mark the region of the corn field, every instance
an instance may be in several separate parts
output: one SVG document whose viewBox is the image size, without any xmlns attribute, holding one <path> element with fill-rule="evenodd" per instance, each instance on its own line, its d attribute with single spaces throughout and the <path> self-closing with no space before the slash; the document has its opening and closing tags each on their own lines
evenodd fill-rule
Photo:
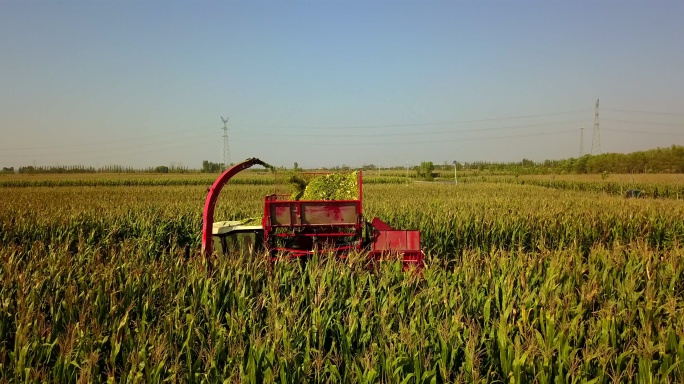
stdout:
<svg viewBox="0 0 684 384">
<path fill-rule="evenodd" d="M 673 199 L 633 199 L 528 185 L 481 183 L 458 184 L 375 184 L 364 187 L 364 210 L 368 220 L 376 215 L 396 228 L 420 230 L 428 261 L 421 275 L 402 271 L 400 264 L 386 262 L 373 269 L 364 268 L 363 254 L 341 261 L 320 255 L 305 264 L 284 261 L 272 264 L 263 257 L 217 257 L 210 275 L 199 252 L 202 209 L 206 195 L 206 184 L 173 184 L 142 179 L 141 183 L 0 186 L 0 382 L 383 382 L 387 383 L 494 382 L 586 383 L 684 381 L 684 201 Z M 218 202 L 215 219 L 224 220 L 261 216 L 263 196 L 274 189 L 258 182 L 228 184 Z"/>
<path fill-rule="evenodd" d="M 584 180 L 581 178 L 578 180 L 533 177 L 529 176 L 523 177 L 498 177 L 484 176 L 476 177 L 472 176 L 470 177 L 460 178 L 462 183 L 474 182 L 479 183 L 483 182 L 512 184 L 519 185 L 532 185 L 555 189 L 596 193 L 625 196 L 626 191 L 631 189 L 640 190 L 649 198 L 657 198 L 684 199 L 684 183 L 680 182 L 670 182 L 607 180 Z"/>
<path fill-rule="evenodd" d="M 128 187 L 135 186 L 211 186 L 218 175 L 208 176 L 200 174 L 190 176 L 180 174 L 169 177 L 132 177 L 128 176 L 112 177 L 92 177 L 78 178 L 70 177 L 62 178 L 34 177 L 23 175 L 6 178 L 0 178 L 0 188 L 51 187 L 111 187 L 124 186 Z M 231 183 L 241 185 L 282 185 L 286 186 L 287 182 L 282 176 L 278 179 L 268 175 L 239 176 L 231 180 Z M 364 178 L 364 184 L 397 184 L 406 183 L 407 179 L 395 176 L 369 176 Z"/>
</svg>

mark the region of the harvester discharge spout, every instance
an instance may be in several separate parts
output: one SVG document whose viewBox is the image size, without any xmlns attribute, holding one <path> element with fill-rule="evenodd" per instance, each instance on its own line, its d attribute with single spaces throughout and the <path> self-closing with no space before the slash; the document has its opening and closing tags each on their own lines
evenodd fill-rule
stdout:
<svg viewBox="0 0 684 384">
<path fill-rule="evenodd" d="M 214 219 L 213 220 L 215 205 L 218 197 L 224 185 L 233 177 L 238 173 L 255 165 L 260 165 L 272 169 L 273 167 L 257 158 L 250 158 L 229 168 L 218 177 L 210 188 L 206 200 L 203 215 L 202 242 L 202 252 L 205 256 L 209 256 L 213 253 L 212 240 L 212 235 Z"/>
</svg>

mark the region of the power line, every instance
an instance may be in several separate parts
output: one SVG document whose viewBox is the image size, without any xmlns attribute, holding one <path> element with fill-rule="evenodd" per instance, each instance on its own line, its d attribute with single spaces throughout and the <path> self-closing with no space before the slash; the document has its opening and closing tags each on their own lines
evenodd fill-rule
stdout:
<svg viewBox="0 0 684 384">
<path fill-rule="evenodd" d="M 147 139 L 159 137 L 169 137 L 167 133 L 166 133 L 137 137 L 125 139 L 90 142 L 75 144 L 58 145 L 52 146 L 28 147 L 10 147 L 0 148 L 0 150 L 32 150 L 77 148 L 101 145 L 110 145 L 113 143 L 120 143 L 145 140 Z M 183 131 L 178 131 L 169 133 L 172 135 L 185 133 L 189 133 L 192 131 L 185 130 Z M 185 137 L 181 137 L 172 140 L 185 140 Z M 189 137 L 199 137 L 198 135 L 194 135 Z M 206 136 L 204 133 L 200 136 Z M 149 144 L 141 144 L 145 146 Z"/>
<path fill-rule="evenodd" d="M 168 153 L 170 149 L 185 149 L 193 147 L 196 147 L 200 145 L 204 146 L 211 143 L 215 143 L 215 140 L 213 140 L 209 143 L 205 141 L 197 142 L 190 142 L 180 143 L 173 146 L 169 148 L 161 148 L 149 150 L 139 151 L 134 152 L 131 156 L 162 152 L 166 152 Z M 111 159 L 115 161 L 117 159 L 121 159 L 121 155 L 114 153 L 110 153 L 102 155 L 98 154 L 98 161 Z M 78 155 L 81 153 L 68 152 L 70 153 L 50 154 L 40 154 L 36 157 L 45 156 L 62 156 L 62 157 L 70 155 Z M 81 160 L 74 160 L 74 162 L 83 161 Z"/>
<path fill-rule="evenodd" d="M 381 128 L 413 127 L 439 125 L 451 125 L 492 121 L 511 120 L 552 116 L 588 111 L 587 110 L 573 110 L 547 113 L 478 119 L 455 121 L 415 123 L 403 124 L 367 125 L 345 126 L 279 126 L 257 125 L 244 125 L 244 127 L 249 128 L 259 127 L 264 128 L 292 128 L 317 130 L 336 129 L 358 129 Z M 85 146 L 108 145 L 113 143 L 137 141 L 151 138 L 162 137 L 168 137 L 168 135 L 179 134 L 185 133 L 190 131 L 186 130 L 145 136 L 133 137 L 125 139 L 87 142 L 83 143 L 48 146 L 26 147 L 6 147 L 0 148 L 0 150 L 37 150 L 48 149 L 71 148 L 77 148 Z M 521 125 L 511 127 L 468 129 L 461 131 L 465 132 L 482 130 L 480 131 L 525 127 Z M 448 133 L 453 131 L 437 131 L 436 133 Z M 530 124 L 526 126 L 538 126 L 544 124 Z M 293 136 L 291 133 L 285 136 Z M 548 123 L 551 124 L 559 124 L 557 123 Z"/>
<path fill-rule="evenodd" d="M 331 126 L 278 126 L 256 125 L 245 125 L 245 127 L 281 128 L 318 129 L 358 129 L 381 128 L 411 127 L 441 125 L 449 125 L 493 121 L 523 119 L 567 114 L 588 111 L 587 109 L 582 109 L 547 113 L 478 119 L 454 121 L 399 124 L 371 125 Z M 107 145 L 114 143 L 122 143 L 160 137 L 191 132 L 185 128 L 185 130 L 116 140 L 96 141 L 74 144 L 28 147 L 2 147 L 0 150 L 35 150 L 69 148 L 78 148 L 86 146 Z M 554 122 L 546 124 L 537 124 L 519 125 L 506 127 L 481 128 L 402 134 L 391 134 L 409 136 L 413 135 L 434 134 L 456 132 L 485 131 L 523 128 L 529 126 L 536 126 L 569 123 L 573 122 Z M 661 122 L 638 121 L 618 119 L 603 119 L 607 122 L 616 122 L 628 124 L 638 124 L 682 127 L 684 124 Z M 623 109 L 602 108 L 602 110 L 661 115 L 684 116 L 684 113 L 648 111 Z M 389 134 L 378 134 L 378 138 Z M 298 136 L 291 134 L 285 135 L 286 136 Z M 259 135 L 259 134 L 250 132 L 250 134 Z M 277 134 L 264 134 L 272 136 Z M 364 135 L 370 137 L 374 136 Z"/>
<path fill-rule="evenodd" d="M 526 137 L 543 136 L 558 135 L 570 133 L 576 133 L 575 129 L 568 130 L 549 132 L 534 133 L 499 136 L 494 136 L 470 138 L 451 139 L 439 140 L 406 141 L 402 142 L 366 142 L 344 143 L 332 143 L 328 142 L 324 143 L 305 143 L 300 141 L 294 142 L 287 142 L 287 144 L 295 144 L 323 146 L 341 146 L 374 145 L 393 145 L 416 144 L 431 144 L 449 142 L 477 141 L 484 140 L 491 140 Z M 236 141 L 243 143 L 254 143 L 265 144 L 265 141 L 239 140 Z M 279 139 L 278 143 L 283 143 L 283 141 Z"/>
<path fill-rule="evenodd" d="M 430 144 L 444 142 L 473 141 L 522 137 L 527 137 L 551 135 L 567 133 L 572 131 L 555 131 L 551 132 L 531 133 L 500 136 L 492 136 L 471 138 L 426 140 L 405 142 L 401 142 L 361 143 L 361 145 L 381 145 L 385 144 L 389 145 L 402 144 Z M 135 150 L 137 148 L 147 148 L 151 144 L 137 144 L 129 146 L 113 148 L 97 149 L 87 148 L 82 150 L 65 152 L 51 153 L 42 153 L 38 156 L 57 156 L 73 154 L 87 154 L 119 151 L 119 152 Z M 184 139 L 183 143 L 178 143 L 174 140 L 161 142 L 155 144 L 162 144 L 181 145 L 190 143 L 188 139 L 205 137 L 207 135 L 197 135 Z M 351 143 L 307 143 L 319 146 L 333 145 L 338 146 L 352 145 Z M 244 140 L 238 140 L 236 142 L 261 144 L 266 143 L 262 140 L 256 141 Z M 209 144 L 213 141 L 209 138 L 194 141 L 191 143 L 205 143 Z M 136 153 L 146 153 L 167 150 L 164 148 L 135 152 Z M 36 156 L 36 154 L 28 153 L 14 154 L 14 156 Z M 510 129 L 515 127 L 497 127 L 488 130 L 506 129 Z M 476 129 L 470 129 L 466 131 L 484 131 L 485 129 L 480 130 Z M 370 137 L 383 137 L 388 135 L 373 135 Z M 516 126 L 520 128 L 525 128 L 529 126 Z M 302 142 L 292 142 L 292 144 L 298 144 Z M 353 138 L 358 136 L 351 135 L 349 137 Z M 399 134 L 394 136 L 407 136 Z M 282 143 L 282 139 L 277 142 Z M 358 145 L 359 143 L 354 143 L 353 145 Z M 290 135 L 297 137 L 297 135 Z"/>
<path fill-rule="evenodd" d="M 149 148 L 151 144 L 137 144 L 124 147 L 98 149 L 92 148 L 88 148 L 81 150 L 64 152 L 46 153 L 34 154 L 36 153 L 15 153 L 11 156 L 57 156 L 75 154 L 86 154 L 95 153 L 99 154 L 107 152 L 115 152 L 113 151 L 121 152 L 134 150 L 137 148 Z M 179 143 L 175 141 L 158 142 L 154 144 L 163 144 L 161 145 L 171 144 L 173 147 L 180 146 L 190 143 L 207 143 L 207 144 L 215 142 L 215 141 L 203 135 L 203 140 L 187 141 L 201 136 L 190 137 L 183 140 L 183 142 Z M 152 151 L 161 150 L 167 150 L 164 148 L 157 149 L 152 149 Z M 134 152 L 137 153 L 145 153 L 145 151 Z"/>
<path fill-rule="evenodd" d="M 679 127 L 684 127 L 684 123 L 678 123 L 658 122 L 638 121 L 630 120 L 610 119 L 606 119 L 603 121 L 614 122 L 629 124 L 633 124 L 654 125 L 666 126 Z"/>
<path fill-rule="evenodd" d="M 186 149 L 192 147 L 196 147 L 200 145 L 204 146 L 216 142 L 213 140 L 203 140 L 197 141 L 186 142 L 175 144 L 170 147 L 166 148 L 161 148 L 139 151 L 135 151 L 132 155 L 146 154 L 151 153 L 163 152 L 167 152 L 171 149 Z M 98 158 L 119 158 L 118 154 L 111 153 L 103 156 L 98 156 Z M 60 155 L 68 155 L 72 153 L 70 153 L 57 154 Z"/>
<path fill-rule="evenodd" d="M 501 136 L 494 136 L 471 138 L 466 138 L 443 140 L 418 141 L 414 141 L 399 143 L 387 143 L 390 144 L 429 144 L 445 142 L 458 142 L 469 141 L 492 140 L 500 139 L 517 138 L 525 137 L 548 136 L 564 134 L 577 132 L 573 129 L 571 130 L 567 130 L 551 132 L 532 133 Z M 383 142 L 378 144 L 384 144 Z"/>
<path fill-rule="evenodd" d="M 456 129 L 437 131 L 426 131 L 402 133 L 365 134 L 303 134 L 281 133 L 264 133 L 251 131 L 246 133 L 247 135 L 254 136 L 269 136 L 292 137 L 311 137 L 340 138 L 347 137 L 354 138 L 377 137 L 389 137 L 412 136 L 419 136 L 450 133 L 473 132 L 521 129 L 532 127 L 549 126 L 578 123 L 582 121 L 568 121 L 544 123 L 527 124 L 510 126 L 481 128 Z"/>
<path fill-rule="evenodd" d="M 684 116 L 684 113 L 674 112 L 668 112 L 650 111 L 638 110 L 620 109 L 606 108 L 602 108 L 603 110 L 612 111 L 624 112 L 633 113 L 649 114 L 658 115 L 667 115 L 680 116 Z"/>
<path fill-rule="evenodd" d="M 384 128 L 410 127 L 440 125 L 448 125 L 470 123 L 505 120 L 511 120 L 551 116 L 590 111 L 587 109 L 581 109 L 540 114 L 512 116 L 480 119 L 454 121 L 432 122 L 416 123 L 394 124 L 368 125 L 325 126 L 312 126 L 294 125 L 286 126 L 280 125 L 276 126 L 268 125 L 242 125 L 246 128 L 272 128 L 295 129 L 328 130 L 326 129 L 361 129 Z"/>
<path fill-rule="evenodd" d="M 615 132 L 624 132 L 633 133 L 644 134 L 665 135 L 680 136 L 684 136 L 684 132 L 670 132 L 654 131 L 632 130 L 622 129 L 618 129 L 604 128 L 604 130 Z"/>
<path fill-rule="evenodd" d="M 204 142 L 211 142 L 207 134 L 202 133 L 193 135 L 185 135 L 182 137 L 163 140 L 156 140 L 153 142 L 139 143 L 140 139 L 134 139 L 101 141 L 97 143 L 100 145 L 110 145 L 108 148 L 90 148 L 95 144 L 85 145 L 87 144 L 36 147 L 6 148 L 4 150 L 43 150 L 47 149 L 64 150 L 75 147 L 79 147 L 79 150 L 70 150 L 67 152 L 55 152 L 47 155 L 81 154 L 111 152 L 114 151 L 124 151 L 139 148 L 147 148 L 153 145 L 176 144 L 180 139 L 184 143 L 191 139 L 200 138 L 208 138 Z M 365 135 L 351 134 L 273 134 L 248 132 L 247 135 L 262 136 L 286 137 L 337 138 L 367 138 L 390 137 L 407 137 L 432 135 L 454 133 L 477 132 L 482 132 L 504 130 L 513 130 L 544 126 L 548 126 L 574 123 L 578 121 L 566 121 L 562 122 L 541 123 L 498 127 L 474 128 L 434 131 L 402 133 L 371 134 Z M 136 143 L 129 145 L 122 145 L 110 146 L 113 144 L 127 142 L 136 141 Z M 16 156 L 34 156 L 34 153 L 24 153 L 22 154 L 13 154 Z M 229 150 L 227 146 L 224 155 L 229 156 Z M 152 135 L 147 138 L 157 137 L 161 135 Z M 434 142 L 444 141 L 442 140 L 436 140 Z M 264 141 L 254 142 L 261 143 Z"/>
</svg>

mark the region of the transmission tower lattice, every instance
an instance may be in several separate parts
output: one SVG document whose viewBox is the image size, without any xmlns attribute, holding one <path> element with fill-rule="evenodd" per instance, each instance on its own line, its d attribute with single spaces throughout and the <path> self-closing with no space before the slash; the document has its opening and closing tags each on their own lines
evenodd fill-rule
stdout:
<svg viewBox="0 0 684 384">
<path fill-rule="evenodd" d="M 227 125 L 229 118 L 225 118 L 221 117 L 221 121 L 222 120 L 224 125 L 223 128 L 222 128 L 224 132 L 223 137 L 224 141 L 223 150 L 223 167 L 224 171 L 228 167 L 230 160 L 230 154 L 228 136 L 228 130 Z"/>
<path fill-rule="evenodd" d="M 581 158 L 584 154 L 584 143 L 583 132 L 584 128 L 582 126 L 580 129 L 581 132 L 580 137 L 580 144 L 579 155 Z"/>
<path fill-rule="evenodd" d="M 595 116 L 593 133 L 592 144 L 591 154 L 601 154 L 600 134 L 599 117 L 599 99 L 597 99 L 595 106 Z"/>
</svg>

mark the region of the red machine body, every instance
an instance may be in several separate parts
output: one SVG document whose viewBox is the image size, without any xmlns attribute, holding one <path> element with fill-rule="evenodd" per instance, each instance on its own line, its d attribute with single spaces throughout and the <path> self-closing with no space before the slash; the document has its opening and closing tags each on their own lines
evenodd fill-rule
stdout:
<svg viewBox="0 0 684 384">
<path fill-rule="evenodd" d="M 362 207 L 363 185 L 362 172 L 358 172 L 358 200 L 291 200 L 289 195 L 270 194 L 264 197 L 264 207 L 262 223 L 264 248 L 274 259 L 280 257 L 301 257 L 310 255 L 316 252 L 328 252 L 344 257 L 351 252 L 366 252 L 372 258 L 378 260 L 399 257 L 405 266 L 414 265 L 420 268 L 423 264 L 424 254 L 420 245 L 420 232 L 416 230 L 396 230 L 376 217 L 369 223 L 364 220 Z M 213 219 L 213 210 L 217 196 L 224 184 L 237 173 L 256 164 L 266 165 L 254 157 L 234 166 L 223 173 L 210 189 L 205 206 L 203 227 L 202 244 L 205 254 L 212 254 L 211 242 Z"/>
</svg>

